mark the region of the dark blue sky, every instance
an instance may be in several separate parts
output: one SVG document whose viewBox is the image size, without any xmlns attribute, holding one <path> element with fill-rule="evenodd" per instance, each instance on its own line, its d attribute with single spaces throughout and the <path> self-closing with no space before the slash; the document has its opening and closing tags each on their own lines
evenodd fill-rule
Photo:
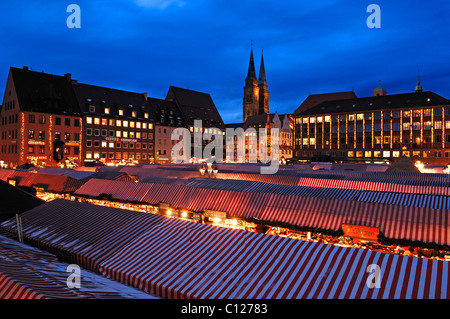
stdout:
<svg viewBox="0 0 450 319">
<path fill-rule="evenodd" d="M 0 86 L 2 95 L 10 66 L 21 67 L 26 65 L 37 71 L 62 75 L 69 72 L 79 82 L 139 92 L 148 92 L 151 97 L 164 98 L 170 85 L 178 86 L 210 93 L 226 124 L 242 121 L 242 101 L 244 80 L 247 72 L 251 40 L 253 40 L 257 73 L 263 46 L 266 71 L 270 94 L 270 112 L 292 113 L 309 94 L 354 90 L 359 97 L 369 96 L 380 80 L 390 94 L 414 91 L 419 68 L 423 88 L 450 98 L 450 18 L 450 0 L 419 1 L 389 0 L 354 1 L 344 0 L 291 1 L 241 0 L 118 0 L 85 1 L 37 0 L 23 1 L 1 0 L 0 5 Z M 81 29 L 68 29 L 66 7 L 73 2 L 81 7 Z M 369 29 L 366 24 L 368 4 L 377 3 L 381 9 L 381 29 Z"/>
</svg>

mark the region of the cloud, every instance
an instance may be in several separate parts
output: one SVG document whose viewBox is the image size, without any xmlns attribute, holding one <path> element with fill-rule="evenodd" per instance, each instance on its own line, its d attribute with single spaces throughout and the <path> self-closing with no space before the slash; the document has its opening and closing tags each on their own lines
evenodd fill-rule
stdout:
<svg viewBox="0 0 450 319">
<path fill-rule="evenodd" d="M 135 2 L 138 6 L 148 8 L 154 8 L 162 10 L 172 5 L 175 5 L 179 7 L 184 6 L 184 1 L 180 0 L 135 0 Z"/>
</svg>

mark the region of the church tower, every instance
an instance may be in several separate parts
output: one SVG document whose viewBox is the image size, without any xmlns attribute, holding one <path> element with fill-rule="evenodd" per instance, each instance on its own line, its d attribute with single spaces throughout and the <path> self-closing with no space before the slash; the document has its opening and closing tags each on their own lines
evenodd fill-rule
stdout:
<svg viewBox="0 0 450 319">
<path fill-rule="evenodd" d="M 250 59 L 247 76 L 245 80 L 244 92 L 243 105 L 243 122 L 245 122 L 248 117 L 259 114 L 259 90 L 258 81 L 256 77 L 256 73 L 255 68 L 253 54 L 253 46 L 251 49 Z"/>
<path fill-rule="evenodd" d="M 258 114 L 262 114 L 264 113 L 269 114 L 269 97 L 268 84 L 266 80 L 265 68 L 264 63 L 263 52 L 262 52 L 260 69 L 258 82 L 259 92 L 259 107 Z"/>
</svg>

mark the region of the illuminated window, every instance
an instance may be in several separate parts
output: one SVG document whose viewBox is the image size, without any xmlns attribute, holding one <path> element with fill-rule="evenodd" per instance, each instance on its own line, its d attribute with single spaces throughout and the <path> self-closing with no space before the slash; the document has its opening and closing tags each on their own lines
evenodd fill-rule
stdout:
<svg viewBox="0 0 450 319">
<path fill-rule="evenodd" d="M 92 124 L 92 117 L 86 117 L 86 123 L 88 124 Z"/>
<path fill-rule="evenodd" d="M 306 117 L 304 118 L 303 119 L 303 123 L 306 124 L 308 123 L 308 118 Z"/>
<path fill-rule="evenodd" d="M 420 126 L 420 122 L 414 122 L 413 125 L 413 130 L 420 130 L 421 124 Z"/>
<path fill-rule="evenodd" d="M 147 123 L 142 123 L 142 127 L 143 129 L 147 129 Z"/>
<path fill-rule="evenodd" d="M 425 129 L 423 130 L 430 130 L 431 128 L 431 121 L 426 121 L 428 122 L 424 122 L 423 128 Z"/>
<path fill-rule="evenodd" d="M 153 125 L 154 124 L 150 123 L 149 122 L 148 129 L 152 130 L 153 129 Z"/>
<path fill-rule="evenodd" d="M 413 110 L 413 117 L 420 117 L 420 110 Z"/>
<path fill-rule="evenodd" d="M 390 137 L 391 136 L 384 136 L 384 144 L 390 144 L 390 139 L 391 141 Z"/>
<path fill-rule="evenodd" d="M 101 144 L 102 147 L 106 148 L 107 146 L 107 142 L 106 141 L 102 141 Z"/>
<path fill-rule="evenodd" d="M 148 119 L 149 115 L 148 113 L 144 113 L 144 118 L 147 119 Z"/>
<path fill-rule="evenodd" d="M 374 151 L 374 157 L 381 157 L 381 151 Z"/>
<path fill-rule="evenodd" d="M 126 138 L 128 138 L 128 132 L 126 131 L 123 132 L 123 137 Z"/>
<path fill-rule="evenodd" d="M 107 107 L 105 107 L 104 112 L 106 114 L 110 114 L 110 109 Z"/>
<path fill-rule="evenodd" d="M 431 109 L 424 109 L 423 112 L 423 116 L 426 117 L 430 117 L 431 115 Z"/>
<path fill-rule="evenodd" d="M 87 159 L 91 159 L 92 157 L 92 152 L 86 152 L 86 157 Z"/>
<path fill-rule="evenodd" d="M 356 153 L 356 157 L 362 157 L 363 155 L 363 151 L 357 151 Z"/>
<path fill-rule="evenodd" d="M 348 151 L 347 156 L 348 157 L 354 157 L 354 151 Z"/>
<path fill-rule="evenodd" d="M 385 158 L 389 158 L 390 156 L 390 151 L 383 151 L 383 157 Z"/>
<path fill-rule="evenodd" d="M 121 136 L 121 131 L 116 131 L 116 137 L 120 138 Z"/>
<path fill-rule="evenodd" d="M 139 132 L 134 133 L 136 134 L 136 138 L 139 139 L 141 138 L 141 133 Z"/>
<path fill-rule="evenodd" d="M 132 117 L 136 117 L 137 116 L 137 112 L 136 111 L 132 111 Z"/>
<path fill-rule="evenodd" d="M 131 121 L 130 123 L 130 127 L 133 128 L 135 127 L 135 122 Z"/>
<path fill-rule="evenodd" d="M 411 113 L 410 111 L 403 111 L 403 117 L 406 118 L 410 117 Z"/>
<path fill-rule="evenodd" d="M 99 125 L 100 123 L 100 119 L 98 118 L 94 118 L 94 124 Z"/>
<path fill-rule="evenodd" d="M 108 148 L 109 147 L 110 148 L 114 148 L 114 142 L 109 142 Z"/>
<path fill-rule="evenodd" d="M 403 130 L 409 130 L 411 125 L 410 124 L 409 122 L 404 122 L 403 125 Z"/>
<path fill-rule="evenodd" d="M 309 121 L 311 123 L 315 123 L 315 118 L 313 117 L 311 117 Z"/>
<path fill-rule="evenodd" d="M 116 120 L 116 126 L 121 127 L 122 126 L 121 122 L 122 124 L 121 120 Z"/>
<path fill-rule="evenodd" d="M 372 152 L 370 151 L 365 151 L 365 157 L 367 158 L 368 157 L 372 157 Z"/>
<path fill-rule="evenodd" d="M 310 145 L 315 145 L 315 138 L 311 138 L 309 139 Z"/>
<path fill-rule="evenodd" d="M 122 125 L 123 123 L 123 127 L 128 127 L 128 121 L 123 121 Z"/>
<path fill-rule="evenodd" d="M 102 121 L 102 125 L 108 125 L 108 121 L 109 120 L 105 119 L 100 120 Z"/>
<path fill-rule="evenodd" d="M 303 145 L 308 145 L 308 138 L 303 138 Z"/>
<path fill-rule="evenodd" d="M 317 118 L 317 123 L 322 123 L 323 122 L 323 118 L 324 117 L 320 116 L 318 117 Z"/>
<path fill-rule="evenodd" d="M 124 113 L 122 109 L 118 109 L 120 110 L 118 112 L 119 116 L 123 116 Z"/>
<path fill-rule="evenodd" d="M 349 114 L 348 117 L 348 121 L 354 121 L 355 115 L 353 114 Z"/>
<path fill-rule="evenodd" d="M 136 122 L 136 128 L 141 128 L 141 122 Z"/>
<path fill-rule="evenodd" d="M 100 153 L 98 152 L 94 152 L 94 159 L 99 159 L 100 157 Z"/>
<path fill-rule="evenodd" d="M 135 138 L 135 132 L 130 131 L 129 133 L 129 137 L 131 138 Z"/>
<path fill-rule="evenodd" d="M 442 129 L 442 122 L 440 121 L 435 121 L 434 124 L 434 129 Z"/>
<path fill-rule="evenodd" d="M 364 114 L 363 113 L 359 113 L 358 115 L 357 113 L 357 120 L 363 120 L 364 118 Z"/>
</svg>

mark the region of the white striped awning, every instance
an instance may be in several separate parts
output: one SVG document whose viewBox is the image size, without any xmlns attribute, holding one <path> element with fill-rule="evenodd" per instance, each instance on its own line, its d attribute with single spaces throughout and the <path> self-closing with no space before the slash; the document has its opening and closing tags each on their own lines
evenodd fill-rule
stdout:
<svg viewBox="0 0 450 319">
<path fill-rule="evenodd" d="M 140 212 L 124 210 L 59 199 L 54 199 L 21 214 L 24 241 L 54 254 L 65 260 L 69 260 L 85 268 L 97 271 L 99 264 L 132 239 L 139 235 L 161 220 L 162 216 Z M 1 228 L 13 234 L 17 234 L 17 228 L 16 219 L 14 218 L 0 224 Z"/>
<path fill-rule="evenodd" d="M 67 280 L 71 272 L 67 272 L 69 264 L 61 262 L 53 255 L 41 250 L 28 246 L 6 237 L 0 235 L 0 299 L 111 299 L 134 298 L 146 299 L 157 298 L 134 288 L 129 287 L 84 269 L 80 269 L 80 283 L 79 287 L 69 288 L 67 284 Z"/>
<path fill-rule="evenodd" d="M 449 267 L 446 261 L 433 260 L 382 253 L 363 249 L 349 248 L 298 240 L 186 222 L 179 220 L 167 220 L 157 225 L 102 263 L 100 271 L 105 276 L 164 298 L 179 299 L 364 299 L 447 299 L 449 295 Z M 372 279 L 372 267 L 379 269 L 377 280 Z"/>
</svg>

